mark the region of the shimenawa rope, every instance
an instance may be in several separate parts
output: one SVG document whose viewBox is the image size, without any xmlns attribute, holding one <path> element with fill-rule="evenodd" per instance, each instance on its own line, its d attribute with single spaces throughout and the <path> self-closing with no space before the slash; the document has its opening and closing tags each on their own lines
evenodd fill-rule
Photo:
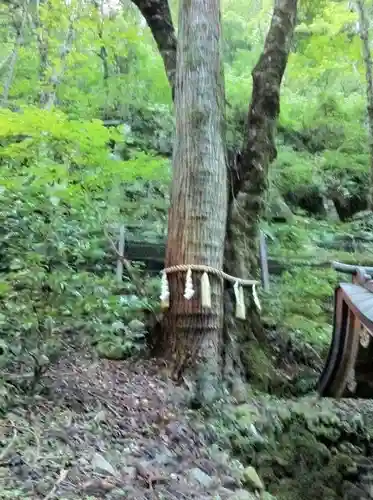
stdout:
<svg viewBox="0 0 373 500">
<path fill-rule="evenodd" d="M 201 283 L 201 305 L 205 308 L 211 308 L 211 289 L 208 275 L 212 274 L 222 279 L 234 283 L 234 290 L 236 302 L 236 317 L 242 319 L 246 319 L 246 310 L 244 300 L 244 295 L 243 286 L 252 286 L 254 303 L 260 312 L 261 307 L 256 290 L 256 285 L 260 283 L 256 280 L 247 280 L 235 277 L 213 267 L 204 265 L 191 264 L 189 265 L 177 265 L 166 268 L 162 271 L 161 292 L 160 298 L 161 302 L 161 307 L 166 310 L 169 306 L 169 299 L 170 295 L 167 276 L 169 274 L 177 272 L 186 272 L 186 278 L 184 296 L 186 300 L 190 300 L 194 295 L 195 291 L 193 286 L 192 271 L 202 272 Z"/>
</svg>

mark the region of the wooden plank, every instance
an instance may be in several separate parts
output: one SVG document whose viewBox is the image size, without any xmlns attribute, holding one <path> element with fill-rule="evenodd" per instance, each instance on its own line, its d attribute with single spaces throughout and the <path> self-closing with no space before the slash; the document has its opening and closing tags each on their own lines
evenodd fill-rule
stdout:
<svg viewBox="0 0 373 500">
<path fill-rule="evenodd" d="M 331 343 L 326 361 L 318 383 L 318 391 L 322 397 L 333 397 L 336 389 L 335 385 L 336 375 L 338 371 L 338 364 L 345 349 L 346 337 L 347 307 L 343 300 L 343 293 L 341 288 L 337 287 L 335 291 L 334 302 L 333 334 Z"/>
<path fill-rule="evenodd" d="M 342 263 L 337 261 L 333 261 L 331 264 L 333 268 L 337 271 L 348 274 L 356 274 L 360 268 L 363 271 L 367 274 L 373 275 L 373 267 L 363 266 L 353 265 Z"/>
<path fill-rule="evenodd" d="M 123 258 L 124 258 L 125 243 L 125 226 L 121 225 L 119 229 L 118 250 L 119 255 Z M 121 283 L 123 278 L 123 260 L 119 259 L 117 260 L 116 277 L 118 283 Z"/>
<path fill-rule="evenodd" d="M 143 262 L 147 268 L 156 271 L 160 271 L 164 268 L 165 251 L 166 247 L 164 241 L 154 242 L 148 242 L 127 238 L 125 248 L 125 254 L 128 260 L 136 262 Z M 330 262 L 314 263 L 299 263 L 295 261 L 290 261 L 286 263 L 267 256 L 268 275 L 274 275 L 279 276 L 285 271 L 293 269 L 295 267 L 309 267 L 311 273 L 313 269 L 325 269 L 330 268 Z"/>
<path fill-rule="evenodd" d="M 354 284 L 350 284 L 344 283 L 340 285 L 343 292 L 344 298 L 350 307 L 353 311 L 359 318 L 362 323 L 369 329 L 373 329 L 373 293 L 365 289 L 361 286 Z"/>
</svg>

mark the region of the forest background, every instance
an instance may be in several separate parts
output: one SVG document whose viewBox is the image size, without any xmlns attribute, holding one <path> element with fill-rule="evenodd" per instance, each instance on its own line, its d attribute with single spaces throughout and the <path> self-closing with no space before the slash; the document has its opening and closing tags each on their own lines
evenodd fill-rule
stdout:
<svg viewBox="0 0 373 500">
<path fill-rule="evenodd" d="M 130 2 L 111 6 L 94 2 L 54 2 L 1 5 L 1 112 L 0 128 L 2 176 L 1 204 L 2 232 L 2 326 L 11 338 L 24 339 L 34 332 L 86 329 L 104 352 L 131 352 L 133 342 L 122 333 L 127 319 L 132 319 L 144 305 L 144 299 L 130 294 L 125 307 L 117 302 L 118 284 L 112 278 L 115 263 L 105 233 L 105 228 L 116 242 L 119 225 L 125 225 L 127 237 L 155 243 L 165 238 L 173 128 L 173 109 L 170 89 L 161 59 L 150 32 L 136 7 Z M 264 298 L 266 317 L 276 312 L 275 324 L 289 329 L 314 342 L 328 341 L 330 333 L 330 300 L 336 276 L 331 271 L 297 268 L 303 261 L 327 262 L 330 256 L 364 262 L 370 259 L 370 217 L 351 222 L 351 218 L 365 209 L 369 183 L 369 156 L 365 72 L 356 12 L 343 1 L 303 3 L 281 93 L 281 110 L 278 128 L 278 157 L 270 170 L 269 214 L 261 226 L 268 238 L 270 256 L 288 262 L 287 272 Z M 237 150 L 241 143 L 252 83 L 251 71 L 261 52 L 271 17 L 272 1 L 246 3 L 224 1 L 222 6 L 224 35 L 224 60 L 227 98 L 228 146 Z M 147 300 L 157 299 L 157 281 L 150 279 Z M 133 292 L 133 283 L 126 281 L 118 286 Z M 293 298 L 301 293 L 302 301 L 295 304 Z M 171 3 L 174 19 L 177 15 L 177 6 Z"/>
<path fill-rule="evenodd" d="M 0 252 L 0 410 L 6 415 L 19 401 L 42 390 L 41 377 L 73 343 L 93 351 L 100 357 L 120 361 L 143 350 L 145 338 L 143 311 L 159 303 L 159 276 L 134 262 L 132 279 L 116 277 L 116 256 L 112 248 L 124 226 L 126 241 L 136 240 L 159 246 L 166 238 L 174 122 L 171 93 L 163 63 L 147 24 L 131 2 L 31 0 L 0 3 Z M 372 265 L 373 218 L 367 208 L 370 168 L 366 81 L 360 29 L 355 6 L 344 0 L 301 1 L 292 48 L 281 89 L 281 107 L 277 137 L 278 155 L 271 167 L 266 217 L 260 223 L 266 236 L 272 272 L 269 292 L 259 290 L 269 345 L 254 344 L 247 353 L 253 391 L 263 391 L 280 396 L 302 395 L 313 389 L 331 339 L 333 290 L 339 278 L 330 268 L 330 260 Z M 248 435 L 246 410 L 222 415 L 220 432 L 249 463 L 255 463 L 272 492 L 280 492 L 279 498 L 312 498 L 319 494 L 318 483 L 329 489 L 328 473 L 334 477 L 334 490 L 322 498 L 338 498 L 343 466 L 328 455 L 329 469 L 320 467 L 327 453 L 320 441 L 358 433 L 361 429 L 343 416 L 337 425 L 327 414 L 326 421 L 299 406 L 296 411 L 286 408 L 280 418 L 281 432 L 260 455 Z M 222 0 L 228 147 L 237 152 L 242 142 L 252 87 L 251 72 L 260 55 L 272 16 L 273 0 Z M 293 451 L 300 448 L 312 457 L 305 466 Z M 174 20 L 178 19 L 175 0 L 169 2 Z M 372 18 L 373 6 L 366 1 L 366 17 Z M 138 294 L 138 283 L 144 285 L 146 294 Z M 10 498 L 17 498 L 15 490 L 10 488 Z M 271 454 L 271 471 L 265 464 Z M 272 411 L 282 407 L 276 402 Z"/>
</svg>

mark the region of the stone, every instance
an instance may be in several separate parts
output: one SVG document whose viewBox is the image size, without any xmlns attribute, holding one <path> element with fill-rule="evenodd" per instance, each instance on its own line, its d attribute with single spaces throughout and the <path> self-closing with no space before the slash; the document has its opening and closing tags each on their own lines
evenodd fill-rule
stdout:
<svg viewBox="0 0 373 500">
<path fill-rule="evenodd" d="M 172 464 L 174 460 L 173 456 L 169 453 L 165 452 L 160 452 L 155 454 L 154 461 L 159 465 L 167 465 Z"/>
<path fill-rule="evenodd" d="M 94 418 L 95 422 L 101 423 L 99 422 L 105 422 L 107 419 L 107 415 L 105 411 L 103 410 L 102 410 L 98 412 Z"/>
<path fill-rule="evenodd" d="M 131 481 L 135 480 L 137 476 L 137 471 L 136 467 L 132 466 L 125 466 L 121 471 L 122 475 L 126 476 L 126 480 L 127 479 Z"/>
<path fill-rule="evenodd" d="M 42 480 L 37 483 L 35 488 L 37 493 L 40 495 L 46 496 L 49 492 L 51 488 L 50 484 L 46 479 Z M 29 489 L 29 485 L 27 481 L 26 480 L 26 485 L 24 485 L 24 488 L 28 490 L 30 489 L 31 491 L 32 487 L 30 488 Z"/>
<path fill-rule="evenodd" d="M 210 476 L 200 469 L 198 468 L 194 468 L 190 470 L 189 470 L 187 475 L 188 475 L 189 480 L 199 484 L 204 487 L 209 488 L 212 486 L 215 481 L 215 479 Z"/>
<path fill-rule="evenodd" d="M 324 201 L 324 206 L 326 215 L 326 219 L 330 221 L 331 222 L 340 222 L 340 219 L 334 203 L 333 200 L 325 198 Z"/>
<path fill-rule="evenodd" d="M 225 488 L 232 490 L 240 486 L 239 481 L 237 478 L 230 476 L 226 475 L 221 478 L 222 486 Z"/>
<path fill-rule="evenodd" d="M 107 473 L 112 475 L 115 476 L 117 475 L 115 470 L 113 466 L 100 454 L 96 452 L 92 460 L 92 466 L 95 470 Z"/>
<path fill-rule="evenodd" d="M 236 378 L 233 382 L 232 387 L 232 396 L 234 397 L 238 404 L 242 404 L 248 401 L 248 389 L 246 385 L 240 379 Z"/>
<path fill-rule="evenodd" d="M 251 493 L 248 491 L 243 489 L 239 489 L 232 493 L 232 494 L 229 498 L 229 500 L 258 500 L 258 498 L 255 494 Z"/>
<path fill-rule="evenodd" d="M 145 327 L 144 323 L 136 319 L 134 319 L 130 321 L 127 326 L 133 332 L 140 333 L 145 331 Z"/>
<path fill-rule="evenodd" d="M 102 479 L 93 479 L 85 482 L 81 487 L 85 494 L 98 496 L 105 497 L 106 494 L 115 488 L 114 484 L 106 480 Z"/>
<path fill-rule="evenodd" d="M 357 221 L 363 220 L 365 219 L 369 220 L 372 216 L 372 214 L 370 210 L 365 210 L 357 212 L 356 213 L 352 215 L 351 219 Z"/>
<path fill-rule="evenodd" d="M 290 222 L 295 218 L 293 213 L 284 200 L 281 195 L 277 194 L 279 195 L 270 200 L 268 215 L 268 219 L 275 222 Z"/>
<path fill-rule="evenodd" d="M 249 486 L 255 489 L 262 491 L 264 490 L 264 485 L 257 472 L 254 467 L 250 466 L 247 466 L 243 471 L 242 476 L 242 480 L 244 484 Z"/>
<path fill-rule="evenodd" d="M 366 493 L 363 488 L 361 488 L 358 486 L 350 482 L 344 480 L 343 485 L 343 492 L 346 498 L 350 500 L 360 500 L 364 498 Z"/>
</svg>

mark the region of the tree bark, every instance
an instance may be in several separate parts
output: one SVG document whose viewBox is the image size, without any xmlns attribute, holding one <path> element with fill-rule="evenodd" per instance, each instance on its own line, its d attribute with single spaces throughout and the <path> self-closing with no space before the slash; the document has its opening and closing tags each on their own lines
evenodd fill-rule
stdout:
<svg viewBox="0 0 373 500">
<path fill-rule="evenodd" d="M 60 49 L 60 67 L 59 71 L 56 66 L 49 81 L 49 87 L 48 91 L 44 93 L 44 97 L 45 101 L 44 105 L 44 109 L 51 110 L 55 104 L 57 96 L 57 91 L 59 86 L 62 81 L 66 67 L 66 63 L 67 57 L 70 52 L 74 34 L 74 29 L 75 13 L 73 13 L 70 18 L 70 21 L 66 35 L 66 37 Z"/>
<path fill-rule="evenodd" d="M 261 57 L 252 72 L 253 90 L 248 114 L 246 138 L 240 158 L 234 154 L 229 163 L 229 187 L 228 214 L 225 239 L 224 269 L 230 274 L 243 278 L 247 278 L 258 275 L 258 257 L 259 223 L 264 210 L 267 187 L 269 165 L 276 157 L 275 133 L 276 123 L 280 110 L 280 88 L 288 57 L 296 21 L 297 7 L 297 0 L 276 0 L 272 20 Z M 239 371 L 246 372 L 245 351 L 245 343 L 252 338 L 263 339 L 260 316 L 252 304 L 247 322 L 239 328 L 233 316 L 233 307 L 231 290 L 226 288 L 224 301 L 225 311 L 224 348 L 226 375 Z M 172 76 L 175 72 L 176 56 L 176 39 L 166 0 L 133 0 L 146 19 L 161 52 L 171 87 L 176 83 Z M 179 241 L 173 236 L 175 243 L 178 241 L 180 246 L 179 263 L 187 263 L 181 245 L 184 228 L 179 227 Z M 192 308 L 183 312 L 189 314 L 190 321 L 196 321 Z M 242 333 L 237 340 L 236 331 Z M 167 47 L 167 59 L 163 54 Z M 170 56 L 171 50 L 175 50 L 174 56 Z M 164 338 L 163 347 L 168 342 Z M 163 18 L 164 11 L 169 13 Z M 167 264 L 171 262 L 168 255 Z"/>
<path fill-rule="evenodd" d="M 174 95 L 176 68 L 177 41 L 168 0 L 131 0 L 138 8 L 145 19 L 151 31 L 163 61 L 165 69 L 170 85 L 173 99 Z"/>
<path fill-rule="evenodd" d="M 219 270 L 223 268 L 228 196 L 225 145 L 223 134 L 223 101 L 220 44 L 220 0 L 183 0 L 180 7 L 178 57 L 175 91 L 176 132 L 173 155 L 173 173 L 166 256 L 166 267 L 188 264 L 203 264 Z M 220 370 L 220 356 L 223 325 L 223 282 L 214 275 L 210 275 L 212 304 L 211 309 L 202 309 L 197 277 L 197 273 L 193 273 L 193 280 L 196 291 L 195 296 L 189 301 L 184 298 L 185 272 L 169 274 L 170 292 L 170 307 L 164 316 L 163 339 L 159 346 L 165 358 L 173 362 L 173 374 L 177 378 L 190 363 L 195 364 L 199 354 L 206 369 L 217 376 Z"/>
<path fill-rule="evenodd" d="M 103 80 L 105 88 L 107 94 L 108 86 L 108 80 L 110 75 L 109 68 L 108 55 L 104 39 L 104 20 L 103 5 L 103 1 L 94 0 L 93 5 L 95 9 L 97 17 L 97 31 L 101 44 L 100 50 L 98 54 L 102 62 L 103 76 Z"/>
<path fill-rule="evenodd" d="M 369 23 L 366 12 L 365 0 L 357 0 L 357 7 L 359 18 L 359 33 L 362 44 L 362 49 L 366 75 L 367 112 L 368 117 L 369 139 L 370 169 L 370 179 L 368 195 L 368 206 L 369 210 L 373 210 L 373 66 L 369 36 Z"/>
<path fill-rule="evenodd" d="M 263 216 L 268 185 L 268 168 L 277 155 L 275 139 L 277 121 L 280 111 L 280 89 L 289 54 L 296 21 L 297 7 L 297 0 L 276 0 L 271 23 L 260 59 L 252 71 L 253 87 L 247 122 L 246 139 L 241 157 L 235 169 L 231 169 L 231 192 L 225 252 L 225 268 L 228 273 L 242 278 L 259 277 L 258 247 L 260 232 L 260 221 Z M 226 356 L 230 362 L 226 362 L 227 370 L 240 371 L 245 377 L 250 370 L 246 356 L 249 349 L 248 343 L 255 339 L 264 341 L 264 333 L 258 311 L 251 301 L 250 321 L 240 330 L 231 315 L 226 314 L 226 337 L 225 342 Z M 228 293 L 225 303 L 229 311 L 232 307 Z M 240 333 L 238 340 L 234 335 L 235 331 Z"/>
<path fill-rule="evenodd" d="M 241 244 L 236 246 L 236 253 L 240 254 L 241 258 L 236 257 L 236 266 L 241 259 L 237 272 L 258 275 L 258 254 L 259 222 L 264 212 L 265 200 L 268 184 L 268 168 L 277 156 L 275 139 L 276 135 L 276 125 L 280 110 L 280 94 L 281 84 L 290 51 L 296 21 L 297 7 L 297 0 L 276 0 L 271 23 L 265 42 L 263 51 L 258 62 L 252 71 L 253 87 L 247 122 L 246 139 L 242 149 L 243 151 L 236 169 L 231 172 L 232 211 L 231 215 L 234 229 Z"/>
<path fill-rule="evenodd" d="M 39 69 L 38 73 L 40 89 L 38 98 L 41 106 L 44 107 L 46 100 L 46 95 L 42 87 L 46 79 L 46 75 L 48 67 L 49 47 L 49 39 L 50 35 L 49 30 L 44 27 L 41 21 L 40 16 L 40 3 L 36 2 L 33 9 L 33 13 L 31 17 L 32 21 L 32 28 L 36 38 L 38 48 L 39 56 Z M 49 11 L 51 8 L 51 3 L 47 1 L 45 8 Z"/>
<path fill-rule="evenodd" d="M 24 33 L 24 29 L 26 24 L 28 11 L 28 4 L 27 1 L 23 7 L 23 12 L 19 13 L 18 11 L 16 11 L 13 25 L 16 33 L 16 36 L 13 50 L 10 58 L 9 67 L 8 73 L 5 81 L 4 86 L 3 92 L 1 100 L 1 107 L 6 107 L 8 104 L 9 94 L 13 81 L 19 50 L 23 43 Z M 19 18 L 19 14 L 20 14 L 21 18 Z"/>
</svg>

